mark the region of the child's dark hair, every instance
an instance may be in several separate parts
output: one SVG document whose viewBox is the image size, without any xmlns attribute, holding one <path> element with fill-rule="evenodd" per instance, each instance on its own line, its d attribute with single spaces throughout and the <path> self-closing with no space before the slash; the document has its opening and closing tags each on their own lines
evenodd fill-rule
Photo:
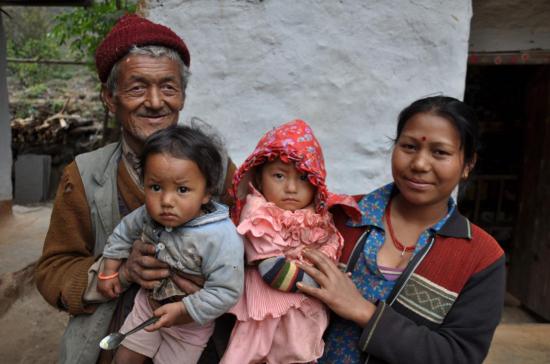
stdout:
<svg viewBox="0 0 550 364">
<path fill-rule="evenodd" d="M 454 98 L 446 96 L 433 96 L 420 99 L 414 102 L 401 111 L 398 118 L 396 141 L 400 136 L 407 122 L 415 115 L 419 113 L 427 113 L 439 116 L 448 120 L 455 126 L 459 133 L 461 142 L 461 147 L 464 152 L 464 161 L 466 165 L 475 160 L 476 155 L 478 148 L 478 125 L 474 110 L 464 103 Z"/>
<path fill-rule="evenodd" d="M 187 126 L 173 126 L 158 131 L 149 136 L 145 142 L 143 150 L 140 158 L 140 163 L 142 170 L 142 179 L 146 168 L 147 159 L 150 155 L 157 154 L 166 154 L 176 158 L 188 160 L 195 162 L 206 181 L 206 188 L 209 193 L 215 194 L 222 175 L 223 162 L 220 152 L 221 147 L 215 137 L 208 136 L 198 128 Z"/>
</svg>

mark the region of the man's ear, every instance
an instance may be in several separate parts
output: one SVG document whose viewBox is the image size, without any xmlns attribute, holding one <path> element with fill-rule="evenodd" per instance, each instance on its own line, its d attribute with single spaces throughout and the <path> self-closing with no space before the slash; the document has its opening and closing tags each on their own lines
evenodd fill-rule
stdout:
<svg viewBox="0 0 550 364">
<path fill-rule="evenodd" d="M 101 99 L 106 106 L 109 111 L 114 114 L 116 109 L 115 105 L 116 103 L 114 93 L 104 85 L 101 86 L 101 91 L 100 93 Z"/>
<path fill-rule="evenodd" d="M 184 91 L 182 98 L 182 102 L 181 107 L 179 110 L 181 111 L 184 107 L 186 99 L 186 95 Z"/>
</svg>

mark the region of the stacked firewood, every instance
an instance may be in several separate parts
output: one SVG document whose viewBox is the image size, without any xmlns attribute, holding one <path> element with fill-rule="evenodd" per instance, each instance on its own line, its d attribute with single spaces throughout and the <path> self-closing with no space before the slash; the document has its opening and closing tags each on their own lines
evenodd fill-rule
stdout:
<svg viewBox="0 0 550 364">
<path fill-rule="evenodd" d="M 33 106 L 35 110 L 26 117 L 12 119 L 11 123 L 12 137 L 12 148 L 15 155 L 27 153 L 47 154 L 51 155 L 53 164 L 62 163 L 72 160 L 77 154 L 94 149 L 101 145 L 103 140 L 103 120 L 89 116 L 82 116 L 75 107 L 70 107 L 70 97 L 58 112 L 53 113 L 51 105 L 47 103 L 39 103 Z"/>
</svg>

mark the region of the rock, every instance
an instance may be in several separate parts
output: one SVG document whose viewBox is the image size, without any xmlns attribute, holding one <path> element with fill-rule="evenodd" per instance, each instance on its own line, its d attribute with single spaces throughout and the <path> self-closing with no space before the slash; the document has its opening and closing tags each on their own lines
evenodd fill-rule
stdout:
<svg viewBox="0 0 550 364">
<path fill-rule="evenodd" d="M 24 268 L 16 272 L 4 273 L 0 278 L 0 319 L 8 311 L 14 302 L 22 296 L 31 291 L 34 287 L 34 269 L 36 265 L 36 262 L 28 265 Z"/>
</svg>

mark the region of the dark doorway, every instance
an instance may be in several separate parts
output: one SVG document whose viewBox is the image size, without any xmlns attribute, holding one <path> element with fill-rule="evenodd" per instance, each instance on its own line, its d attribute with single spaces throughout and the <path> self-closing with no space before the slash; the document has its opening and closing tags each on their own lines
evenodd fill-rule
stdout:
<svg viewBox="0 0 550 364">
<path fill-rule="evenodd" d="M 542 171 L 545 160 L 549 164 L 545 170 L 550 170 L 550 147 L 543 147 L 550 144 L 550 101 L 549 97 L 550 65 L 511 65 L 507 66 L 469 65 L 467 74 L 465 102 L 475 109 L 479 118 L 481 148 L 474 175 L 463 187 L 458 199 L 461 210 L 472 221 L 493 235 L 505 251 L 509 270 L 508 290 L 521 300 L 522 304 L 545 319 L 550 320 L 550 264 L 546 263 L 537 267 L 537 262 L 547 255 L 550 259 L 550 213 L 538 207 L 550 204 L 550 173 Z"/>
<path fill-rule="evenodd" d="M 537 66 L 469 66 L 467 73 L 465 102 L 475 109 L 479 120 L 480 140 L 481 148 L 473 177 L 462 188 L 459 200 L 461 211 L 473 222 L 483 228 L 495 237 L 509 256 L 513 238 L 519 204 L 519 183 L 524 146 L 525 106 L 525 99 L 529 81 L 536 73 Z"/>
</svg>

